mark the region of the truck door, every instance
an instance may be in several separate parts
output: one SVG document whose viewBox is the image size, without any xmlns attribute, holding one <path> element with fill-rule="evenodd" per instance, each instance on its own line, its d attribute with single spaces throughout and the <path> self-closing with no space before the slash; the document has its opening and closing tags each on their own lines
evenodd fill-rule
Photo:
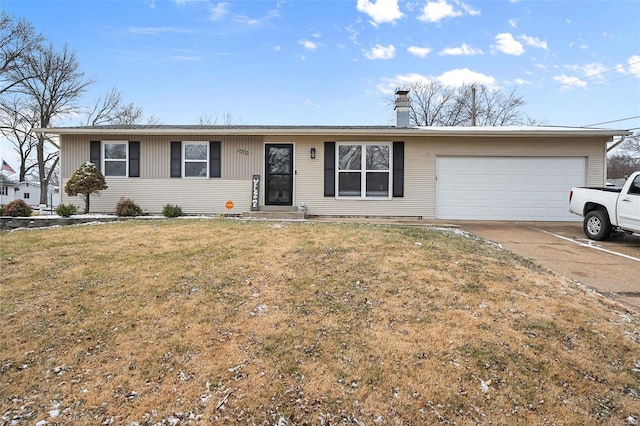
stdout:
<svg viewBox="0 0 640 426">
<path fill-rule="evenodd" d="M 618 218 L 619 226 L 627 230 L 631 230 L 640 232 L 640 175 L 637 175 L 629 187 L 626 194 L 621 194 L 618 203 Z"/>
</svg>

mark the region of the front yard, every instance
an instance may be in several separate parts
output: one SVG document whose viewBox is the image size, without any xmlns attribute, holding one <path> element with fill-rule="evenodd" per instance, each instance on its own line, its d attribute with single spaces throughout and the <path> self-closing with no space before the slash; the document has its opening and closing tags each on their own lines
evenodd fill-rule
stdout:
<svg viewBox="0 0 640 426">
<path fill-rule="evenodd" d="M 0 233 L 0 424 L 148 425 L 219 424 L 293 425 L 298 424 L 637 424 L 640 420 L 640 322 L 635 314 L 482 240 L 452 230 L 380 225 L 250 222 L 220 219 L 192 219 L 120 223 Z"/>
</svg>

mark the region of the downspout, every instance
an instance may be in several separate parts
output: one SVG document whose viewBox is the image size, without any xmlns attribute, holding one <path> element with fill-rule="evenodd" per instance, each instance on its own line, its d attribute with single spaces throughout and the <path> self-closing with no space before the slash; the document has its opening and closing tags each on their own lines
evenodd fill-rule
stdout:
<svg viewBox="0 0 640 426">
<path fill-rule="evenodd" d="M 607 148 L 607 153 L 619 146 L 619 145 L 625 141 L 626 137 L 627 136 L 622 136 L 620 140 L 612 145 L 611 147 Z"/>
</svg>

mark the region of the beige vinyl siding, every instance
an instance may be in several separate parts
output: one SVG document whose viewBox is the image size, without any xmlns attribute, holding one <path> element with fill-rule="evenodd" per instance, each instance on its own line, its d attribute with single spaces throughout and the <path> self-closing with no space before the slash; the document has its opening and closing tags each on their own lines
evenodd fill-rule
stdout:
<svg viewBox="0 0 640 426">
<path fill-rule="evenodd" d="M 420 176 L 423 172 L 421 164 L 420 153 L 416 146 L 410 151 L 411 145 L 405 143 L 405 197 L 381 200 L 370 199 L 360 200 L 337 199 L 333 197 L 324 197 L 324 141 L 339 142 L 378 142 L 391 144 L 399 139 L 393 139 L 377 137 L 346 137 L 338 135 L 333 135 L 326 137 L 320 137 L 308 136 L 295 138 L 295 148 L 294 205 L 306 205 L 308 215 L 331 216 L 359 216 L 363 215 L 380 216 L 422 216 L 427 213 L 425 200 L 420 196 L 423 178 L 411 178 Z M 276 137 L 270 136 L 264 141 L 271 143 L 291 143 L 291 137 Z M 310 148 L 316 148 L 316 159 L 310 159 Z"/>
<path fill-rule="evenodd" d="M 175 141 L 221 141 L 222 159 L 222 179 L 250 179 L 253 174 L 261 173 L 262 147 L 262 136 L 187 136 L 183 135 L 169 136 L 148 136 L 142 137 L 134 135 L 81 135 L 62 135 L 63 155 L 61 159 L 61 174 L 63 178 L 69 178 L 80 165 L 89 160 L 89 147 L 90 141 L 117 140 L 140 141 L 140 178 L 159 179 L 170 178 L 170 142 Z"/>
<path fill-rule="evenodd" d="M 185 214 L 202 214 L 206 215 L 221 214 L 239 214 L 250 209 L 251 189 L 251 180 L 192 179 L 170 179 L 121 178 L 107 180 L 108 190 L 100 191 L 100 195 L 91 195 L 91 211 L 95 213 L 113 213 L 117 202 L 122 197 L 127 197 L 135 201 L 147 214 L 156 214 L 161 213 L 163 206 L 169 203 L 179 205 Z M 62 193 L 62 204 L 74 204 L 79 207 L 81 212 L 84 207 L 84 200 L 80 197 L 71 197 Z M 226 209 L 226 201 L 232 201 L 234 205 L 233 209 Z"/>
<path fill-rule="evenodd" d="M 599 137 L 564 138 L 560 137 L 466 137 L 421 136 L 391 137 L 329 135 L 269 136 L 187 136 L 183 135 L 141 136 L 124 135 L 61 135 L 62 148 L 61 163 L 62 186 L 78 167 L 89 159 L 89 140 L 119 140 L 140 141 L 141 159 L 141 178 L 111 178 L 107 180 L 109 188 L 98 197 L 92 197 L 92 212 L 113 212 L 118 199 L 123 196 L 135 199 L 148 213 L 159 213 L 165 203 L 179 204 L 187 214 L 241 213 L 250 209 L 251 179 L 253 174 L 261 175 L 260 206 L 264 206 L 264 155 L 265 143 L 294 143 L 294 205 L 306 204 L 307 214 L 325 216 L 398 216 L 435 218 L 436 160 L 438 156 L 586 157 L 586 185 L 603 185 L 605 178 L 605 138 Z M 324 141 L 338 142 L 385 142 L 404 141 L 405 148 L 404 196 L 386 200 L 353 200 L 324 197 Z M 222 179 L 192 179 L 170 178 L 170 141 L 222 141 Z M 80 198 L 62 195 L 62 202 L 82 204 Z M 228 212 L 224 205 L 230 199 L 236 206 Z M 310 159 L 310 148 L 316 148 L 316 159 Z"/>
<path fill-rule="evenodd" d="M 350 216 L 366 215 L 375 216 L 420 216 L 426 219 L 435 219 L 436 161 L 437 156 L 487 156 L 586 157 L 586 185 L 602 185 L 604 180 L 605 145 L 604 140 L 597 138 L 479 138 L 444 137 L 424 138 L 419 137 L 405 138 L 405 156 L 404 197 L 390 200 L 347 200 L 323 196 L 324 141 L 354 141 L 369 142 L 377 141 L 390 143 L 397 140 L 378 138 L 345 138 L 338 135 L 332 138 L 296 138 L 296 191 L 294 201 L 297 206 L 304 202 L 309 215 Z M 315 160 L 310 159 L 309 152 L 311 147 L 316 147 L 317 156 Z"/>
</svg>

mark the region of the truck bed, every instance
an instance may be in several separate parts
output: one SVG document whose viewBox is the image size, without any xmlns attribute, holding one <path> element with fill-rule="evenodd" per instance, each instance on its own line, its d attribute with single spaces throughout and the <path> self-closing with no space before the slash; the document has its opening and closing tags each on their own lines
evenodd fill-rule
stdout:
<svg viewBox="0 0 640 426">
<path fill-rule="evenodd" d="M 619 193 L 622 191 L 622 187 L 582 187 L 580 188 L 592 190 L 597 190 L 605 192 Z"/>
</svg>

